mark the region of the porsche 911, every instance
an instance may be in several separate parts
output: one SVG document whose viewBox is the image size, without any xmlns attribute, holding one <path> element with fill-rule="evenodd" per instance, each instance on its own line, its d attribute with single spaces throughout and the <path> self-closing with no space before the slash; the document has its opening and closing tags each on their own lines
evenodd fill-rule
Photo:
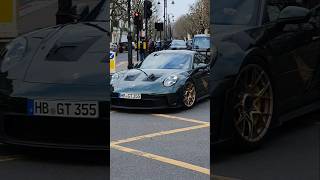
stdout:
<svg viewBox="0 0 320 180">
<path fill-rule="evenodd" d="M 194 51 L 180 50 L 166 50 L 150 54 L 147 58 L 133 69 L 118 72 L 113 75 L 111 81 L 112 92 L 111 99 L 111 107 L 116 108 L 141 109 L 152 109 L 175 108 L 181 107 L 186 108 L 191 108 L 200 100 L 208 97 L 208 82 L 210 66 L 209 58 L 206 56 Z"/>
</svg>

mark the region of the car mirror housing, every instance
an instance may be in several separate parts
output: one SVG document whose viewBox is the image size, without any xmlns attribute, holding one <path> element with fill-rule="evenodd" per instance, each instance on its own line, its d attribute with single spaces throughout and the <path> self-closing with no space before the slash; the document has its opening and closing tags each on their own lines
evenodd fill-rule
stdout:
<svg viewBox="0 0 320 180">
<path fill-rule="evenodd" d="M 310 15 L 310 10 L 306 8 L 294 6 L 289 6 L 285 8 L 280 12 L 279 18 L 278 16 L 278 21 L 281 22 L 287 23 L 287 22 L 291 23 L 292 22 L 302 22 L 307 21 Z"/>
</svg>

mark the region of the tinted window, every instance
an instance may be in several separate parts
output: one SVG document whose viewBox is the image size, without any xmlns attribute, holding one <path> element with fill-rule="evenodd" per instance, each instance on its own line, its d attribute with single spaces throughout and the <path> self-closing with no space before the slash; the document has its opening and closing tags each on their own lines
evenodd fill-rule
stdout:
<svg viewBox="0 0 320 180">
<path fill-rule="evenodd" d="M 213 20 L 214 24 L 229 25 L 247 25 L 254 21 L 256 17 L 256 11 L 258 7 L 258 0 L 214 0 L 213 3 L 212 14 L 213 12 Z"/>
<path fill-rule="evenodd" d="M 104 2 L 102 6 L 100 7 L 102 8 L 97 8 L 98 14 L 95 19 L 97 21 L 107 21 L 107 2 L 106 4 L 105 0 L 103 0 Z"/>
<path fill-rule="evenodd" d="M 184 54 L 164 53 L 155 53 L 150 55 L 143 61 L 143 62 L 140 67 L 142 69 L 190 69 L 192 60 L 192 55 L 188 54 Z"/>
</svg>

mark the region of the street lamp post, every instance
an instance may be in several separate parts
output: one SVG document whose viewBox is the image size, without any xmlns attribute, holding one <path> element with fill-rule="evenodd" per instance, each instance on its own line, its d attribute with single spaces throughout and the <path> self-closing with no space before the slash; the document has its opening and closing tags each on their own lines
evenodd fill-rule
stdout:
<svg viewBox="0 0 320 180">
<path fill-rule="evenodd" d="M 168 36 L 167 31 L 167 27 L 168 29 L 167 22 L 167 6 L 168 8 L 167 0 L 164 0 L 164 14 L 163 19 L 164 17 L 164 23 L 163 27 L 164 31 L 164 39 L 166 42 L 167 38 L 167 34 Z M 173 5 L 175 4 L 174 0 L 172 0 L 171 4 Z M 158 2 L 159 6 L 161 4 L 159 0 Z"/>
<path fill-rule="evenodd" d="M 132 69 L 133 68 L 132 55 L 132 40 L 131 25 L 131 0 L 128 0 L 128 9 L 127 11 L 128 15 L 127 13 L 128 19 L 128 37 L 127 35 L 128 43 L 128 69 Z"/>
<path fill-rule="evenodd" d="M 167 29 L 167 24 L 166 21 L 167 23 L 166 16 L 167 11 L 166 13 L 167 9 L 167 0 L 164 0 L 164 39 L 166 42 L 167 38 L 167 34 L 166 29 L 167 31 L 166 27 Z"/>
</svg>

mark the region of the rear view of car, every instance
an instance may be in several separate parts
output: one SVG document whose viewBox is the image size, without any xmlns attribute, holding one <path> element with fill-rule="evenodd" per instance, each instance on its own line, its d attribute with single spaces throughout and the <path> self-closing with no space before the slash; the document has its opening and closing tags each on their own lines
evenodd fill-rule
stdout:
<svg viewBox="0 0 320 180">
<path fill-rule="evenodd" d="M 171 50 L 185 50 L 187 49 L 187 45 L 185 41 L 183 40 L 173 40 L 171 43 L 170 47 L 168 48 Z"/>
<path fill-rule="evenodd" d="M 195 35 L 193 39 L 192 46 L 192 50 L 200 52 L 209 52 L 210 50 L 210 35 L 204 34 L 198 34 L 200 35 Z"/>
</svg>

